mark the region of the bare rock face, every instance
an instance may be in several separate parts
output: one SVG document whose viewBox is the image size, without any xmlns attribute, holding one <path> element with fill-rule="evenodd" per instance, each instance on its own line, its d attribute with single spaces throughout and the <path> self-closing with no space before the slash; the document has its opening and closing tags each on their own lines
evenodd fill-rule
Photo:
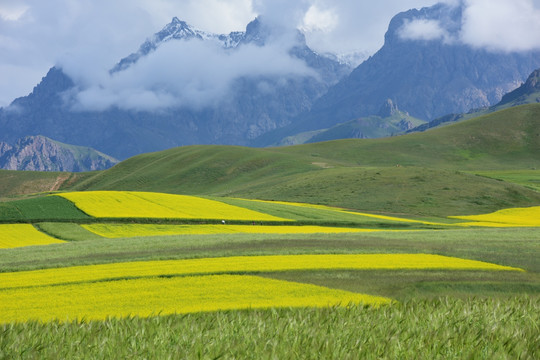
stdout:
<svg viewBox="0 0 540 360">
<path fill-rule="evenodd" d="M 297 115 L 310 109 L 313 102 L 352 70 L 350 66 L 318 54 L 309 48 L 302 34 L 297 32 L 295 41 L 291 41 L 289 52 L 290 58 L 305 64 L 309 72 L 296 74 L 248 74 L 234 79 L 225 97 L 216 103 L 203 106 L 175 106 L 158 111 L 125 109 L 113 106 L 104 110 L 72 109 L 73 95 L 85 86 L 70 78 L 61 68 L 53 67 L 29 95 L 15 100 L 8 109 L 0 109 L 0 140 L 13 144 L 18 139 L 25 136 L 39 134 L 67 143 L 91 147 L 122 160 L 137 154 L 165 149 L 178 146 L 198 144 L 223 144 L 246 145 L 253 139 L 267 132 L 287 125 Z M 139 50 L 122 59 L 110 72 L 117 75 L 126 70 L 167 42 L 172 47 L 184 41 L 198 41 L 221 45 L 224 55 L 246 47 L 256 47 L 264 45 L 272 29 L 258 18 L 248 25 L 245 32 L 234 32 L 227 35 L 212 34 L 194 28 L 174 17 L 172 22 L 141 45 Z M 171 72 L 177 71 L 172 67 Z"/>
<path fill-rule="evenodd" d="M 74 172 L 100 170 L 108 168 L 116 164 L 118 160 L 90 148 L 74 146 L 60 143 L 43 136 L 28 136 L 18 140 L 14 147 L 6 143 L 0 143 L 0 168 L 8 170 L 56 171 L 63 171 Z"/>
<path fill-rule="evenodd" d="M 457 41 L 447 41 L 443 38 L 423 39 L 414 39 L 406 38 L 402 35 L 404 26 L 414 21 L 434 21 L 444 26 L 447 33 L 457 39 L 462 21 L 462 8 L 444 4 L 438 4 L 431 7 L 403 12 L 393 18 L 386 33 L 384 46 L 375 54 L 356 68 L 351 74 L 343 79 L 315 102 L 308 113 L 301 115 L 293 131 L 302 132 L 328 128 L 338 123 L 369 115 L 377 114 L 380 104 L 388 98 L 397 103 L 402 111 L 407 111 L 411 116 L 429 121 L 451 113 L 465 113 L 472 109 L 483 108 L 497 104 L 504 94 L 517 88 L 533 70 L 540 66 L 540 52 L 536 50 L 518 53 L 491 52 L 486 49 L 472 47 Z M 529 87 L 537 86 L 533 78 L 529 83 Z"/>
<path fill-rule="evenodd" d="M 527 81 L 518 88 L 502 97 L 500 104 L 504 104 L 513 103 L 516 105 L 529 102 L 531 100 L 527 98 L 537 93 L 540 98 L 540 69 L 536 69 L 528 78 Z M 539 102 L 537 97 L 534 101 Z"/>
</svg>

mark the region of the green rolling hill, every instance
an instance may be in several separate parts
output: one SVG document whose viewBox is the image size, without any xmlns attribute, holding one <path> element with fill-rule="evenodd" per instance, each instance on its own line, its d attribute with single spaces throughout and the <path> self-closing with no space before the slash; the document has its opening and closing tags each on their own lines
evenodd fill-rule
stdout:
<svg viewBox="0 0 540 360">
<path fill-rule="evenodd" d="M 488 212 L 507 207 L 539 205 L 540 193 L 533 187 L 527 187 L 527 181 L 513 182 L 490 178 L 490 172 L 511 171 L 518 172 L 526 170 L 530 179 L 537 179 L 536 173 L 540 167 L 540 104 L 531 104 L 508 109 L 426 132 L 381 139 L 361 139 L 340 140 L 295 146 L 263 149 L 227 146 L 188 146 L 133 157 L 106 171 L 80 174 L 63 183 L 59 188 L 65 190 L 132 190 L 295 201 L 325 204 L 367 211 L 432 216 L 442 216 Z M 2 186 L 4 176 L 0 176 L 0 190 Z"/>
</svg>

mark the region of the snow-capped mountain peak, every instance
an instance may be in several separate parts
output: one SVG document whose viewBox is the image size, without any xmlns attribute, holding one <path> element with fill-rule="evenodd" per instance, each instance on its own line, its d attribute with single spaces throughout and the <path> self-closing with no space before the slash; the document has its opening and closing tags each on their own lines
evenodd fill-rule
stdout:
<svg viewBox="0 0 540 360">
<path fill-rule="evenodd" d="M 228 35 L 220 35 L 200 30 L 192 26 L 176 17 L 173 17 L 172 21 L 168 24 L 160 31 L 144 42 L 140 47 L 138 51 L 122 59 L 111 71 L 111 73 L 117 72 L 125 69 L 137 61 L 142 57 L 157 49 L 163 43 L 173 40 L 191 40 L 195 39 L 202 40 L 213 40 L 219 42 L 225 48 L 229 48 L 236 47 L 245 33 L 239 32 L 235 32 Z"/>
<path fill-rule="evenodd" d="M 182 40 L 187 41 L 191 40 L 212 41 L 217 42 L 223 49 L 233 49 L 237 47 L 241 44 L 253 44 L 259 46 L 264 46 L 272 34 L 272 30 L 258 17 L 248 24 L 245 32 L 232 32 L 228 34 L 217 34 L 200 30 L 192 26 L 176 17 L 173 17 L 172 21 L 161 30 L 145 41 L 140 47 L 138 51 L 122 59 L 110 72 L 113 73 L 124 70 L 136 62 L 142 57 L 157 49 L 162 44 L 172 40 Z M 297 30 L 296 38 L 299 44 L 306 46 L 304 34 Z"/>
</svg>

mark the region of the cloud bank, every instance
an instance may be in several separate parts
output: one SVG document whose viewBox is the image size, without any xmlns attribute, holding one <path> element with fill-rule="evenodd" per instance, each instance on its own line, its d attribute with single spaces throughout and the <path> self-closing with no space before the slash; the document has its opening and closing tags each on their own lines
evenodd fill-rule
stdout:
<svg viewBox="0 0 540 360">
<path fill-rule="evenodd" d="M 526 0 L 465 0 L 466 7 L 463 15 L 463 24 L 461 34 L 461 39 L 464 43 L 475 47 L 484 48 L 495 51 L 504 51 L 508 52 L 517 51 L 540 50 L 540 1 Z"/>
<path fill-rule="evenodd" d="M 107 75 L 98 82 L 88 84 L 86 87 L 72 95 L 75 102 L 72 106 L 76 110 L 104 110 L 114 106 L 126 110 L 150 111 L 177 107 L 181 106 L 193 109 L 199 109 L 209 106 L 217 106 L 222 99 L 226 97 L 234 80 L 241 77 L 296 76 L 318 76 L 301 61 L 290 56 L 287 52 L 287 48 L 280 43 L 275 43 L 260 47 L 253 45 L 246 45 L 234 50 L 225 50 L 215 43 L 197 40 L 183 41 L 169 41 L 160 46 L 155 52 L 141 59 L 135 64 L 122 71 Z"/>
<path fill-rule="evenodd" d="M 81 87 L 80 102 L 97 108 L 107 106 L 107 96 L 97 96 L 105 91 L 119 105 L 128 107 L 132 104 L 143 104 L 138 107 L 152 108 L 154 104 L 170 104 L 192 101 L 198 92 L 214 102 L 232 82 L 231 77 L 222 75 L 227 72 L 233 76 L 286 73 L 285 67 L 290 67 L 292 73 L 305 73 L 305 67 L 287 56 L 280 46 L 274 45 L 273 54 L 263 54 L 276 59 L 276 67 L 251 48 L 235 54 L 224 54 L 213 48 L 202 49 L 196 44 L 180 44 L 176 50 L 165 47 L 155 52 L 153 59 L 147 59 L 148 64 L 142 63 L 124 74 L 111 77 L 108 72 L 120 59 L 136 50 L 145 39 L 159 30 L 175 16 L 202 30 L 219 33 L 244 30 L 247 23 L 262 13 L 277 27 L 287 30 L 296 27 L 305 30 L 309 46 L 319 52 L 372 54 L 382 46 L 390 19 L 399 12 L 433 5 L 439 0 L 389 0 L 374 2 L 350 0 L 60 0 L 1 0 L 0 6 L 0 106 L 6 106 L 16 97 L 28 94 L 50 67 L 60 63 Z M 455 41 L 467 45 L 492 51 L 526 51 L 540 48 L 540 0 L 445 0 L 450 4 L 463 6 L 463 20 L 457 32 L 446 24 L 432 19 L 419 19 L 403 25 L 402 36 L 408 39 Z M 156 74 L 149 68 L 151 63 L 157 63 L 170 71 L 168 75 Z M 188 61 L 187 51 L 193 51 L 193 61 Z M 132 91 L 122 89 L 123 84 L 133 86 Z M 166 54 L 176 60 L 168 62 L 163 58 Z M 216 89 L 208 85 L 216 78 Z M 239 56 L 253 59 L 253 63 Z M 242 64 L 234 67 L 233 61 Z M 278 71 L 277 64 L 283 67 Z"/>
<path fill-rule="evenodd" d="M 444 40 L 450 38 L 450 34 L 442 27 L 440 21 L 435 20 L 421 19 L 416 20 L 407 20 L 403 25 L 401 29 L 399 34 L 401 38 L 411 40 L 424 40 L 428 41 L 433 40 Z"/>
<path fill-rule="evenodd" d="M 462 20 L 457 29 L 452 29 L 456 24 L 445 23 L 439 20 L 420 18 L 404 23 L 399 32 L 400 37 L 407 40 L 440 40 L 462 44 L 477 48 L 482 48 L 496 52 L 519 52 L 540 50 L 540 0 L 464 0 L 447 2 L 448 6 L 453 7 L 462 6 Z"/>
<path fill-rule="evenodd" d="M 0 106 L 7 106 L 15 97 L 27 95 L 53 65 L 59 64 L 76 70 L 78 64 L 85 64 L 84 71 L 77 74 L 71 70 L 77 81 L 87 85 L 101 77 L 120 59 L 136 50 L 145 39 L 159 30 L 175 16 L 202 30 L 224 34 L 233 31 L 244 31 L 246 24 L 263 12 L 276 23 L 288 27 L 290 23 L 303 28 L 306 13 L 308 27 L 307 38 L 310 45 L 319 52 L 347 53 L 359 51 L 370 55 L 381 46 L 388 21 L 398 12 L 417 6 L 429 6 L 437 0 L 386 0 L 384 6 L 355 0 L 153 0 L 1 0 L 0 5 L 0 86 Z"/>
</svg>

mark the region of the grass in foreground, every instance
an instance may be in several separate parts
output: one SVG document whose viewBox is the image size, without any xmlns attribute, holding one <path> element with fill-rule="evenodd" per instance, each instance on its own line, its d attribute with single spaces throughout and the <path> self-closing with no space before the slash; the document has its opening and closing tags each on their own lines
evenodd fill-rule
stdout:
<svg viewBox="0 0 540 360">
<path fill-rule="evenodd" d="M 540 357 L 539 343 L 540 299 L 520 296 L 509 299 L 472 299 L 462 300 L 445 298 L 426 301 L 413 301 L 375 308 L 356 306 L 349 308 L 251 310 L 164 316 L 149 318 L 132 318 L 45 324 L 36 322 L 0 325 L 0 358 L 41 359 L 76 358 L 169 358 L 234 359 L 243 358 L 272 359 L 281 358 L 314 359 L 319 358 L 332 359 L 536 359 Z"/>
</svg>

